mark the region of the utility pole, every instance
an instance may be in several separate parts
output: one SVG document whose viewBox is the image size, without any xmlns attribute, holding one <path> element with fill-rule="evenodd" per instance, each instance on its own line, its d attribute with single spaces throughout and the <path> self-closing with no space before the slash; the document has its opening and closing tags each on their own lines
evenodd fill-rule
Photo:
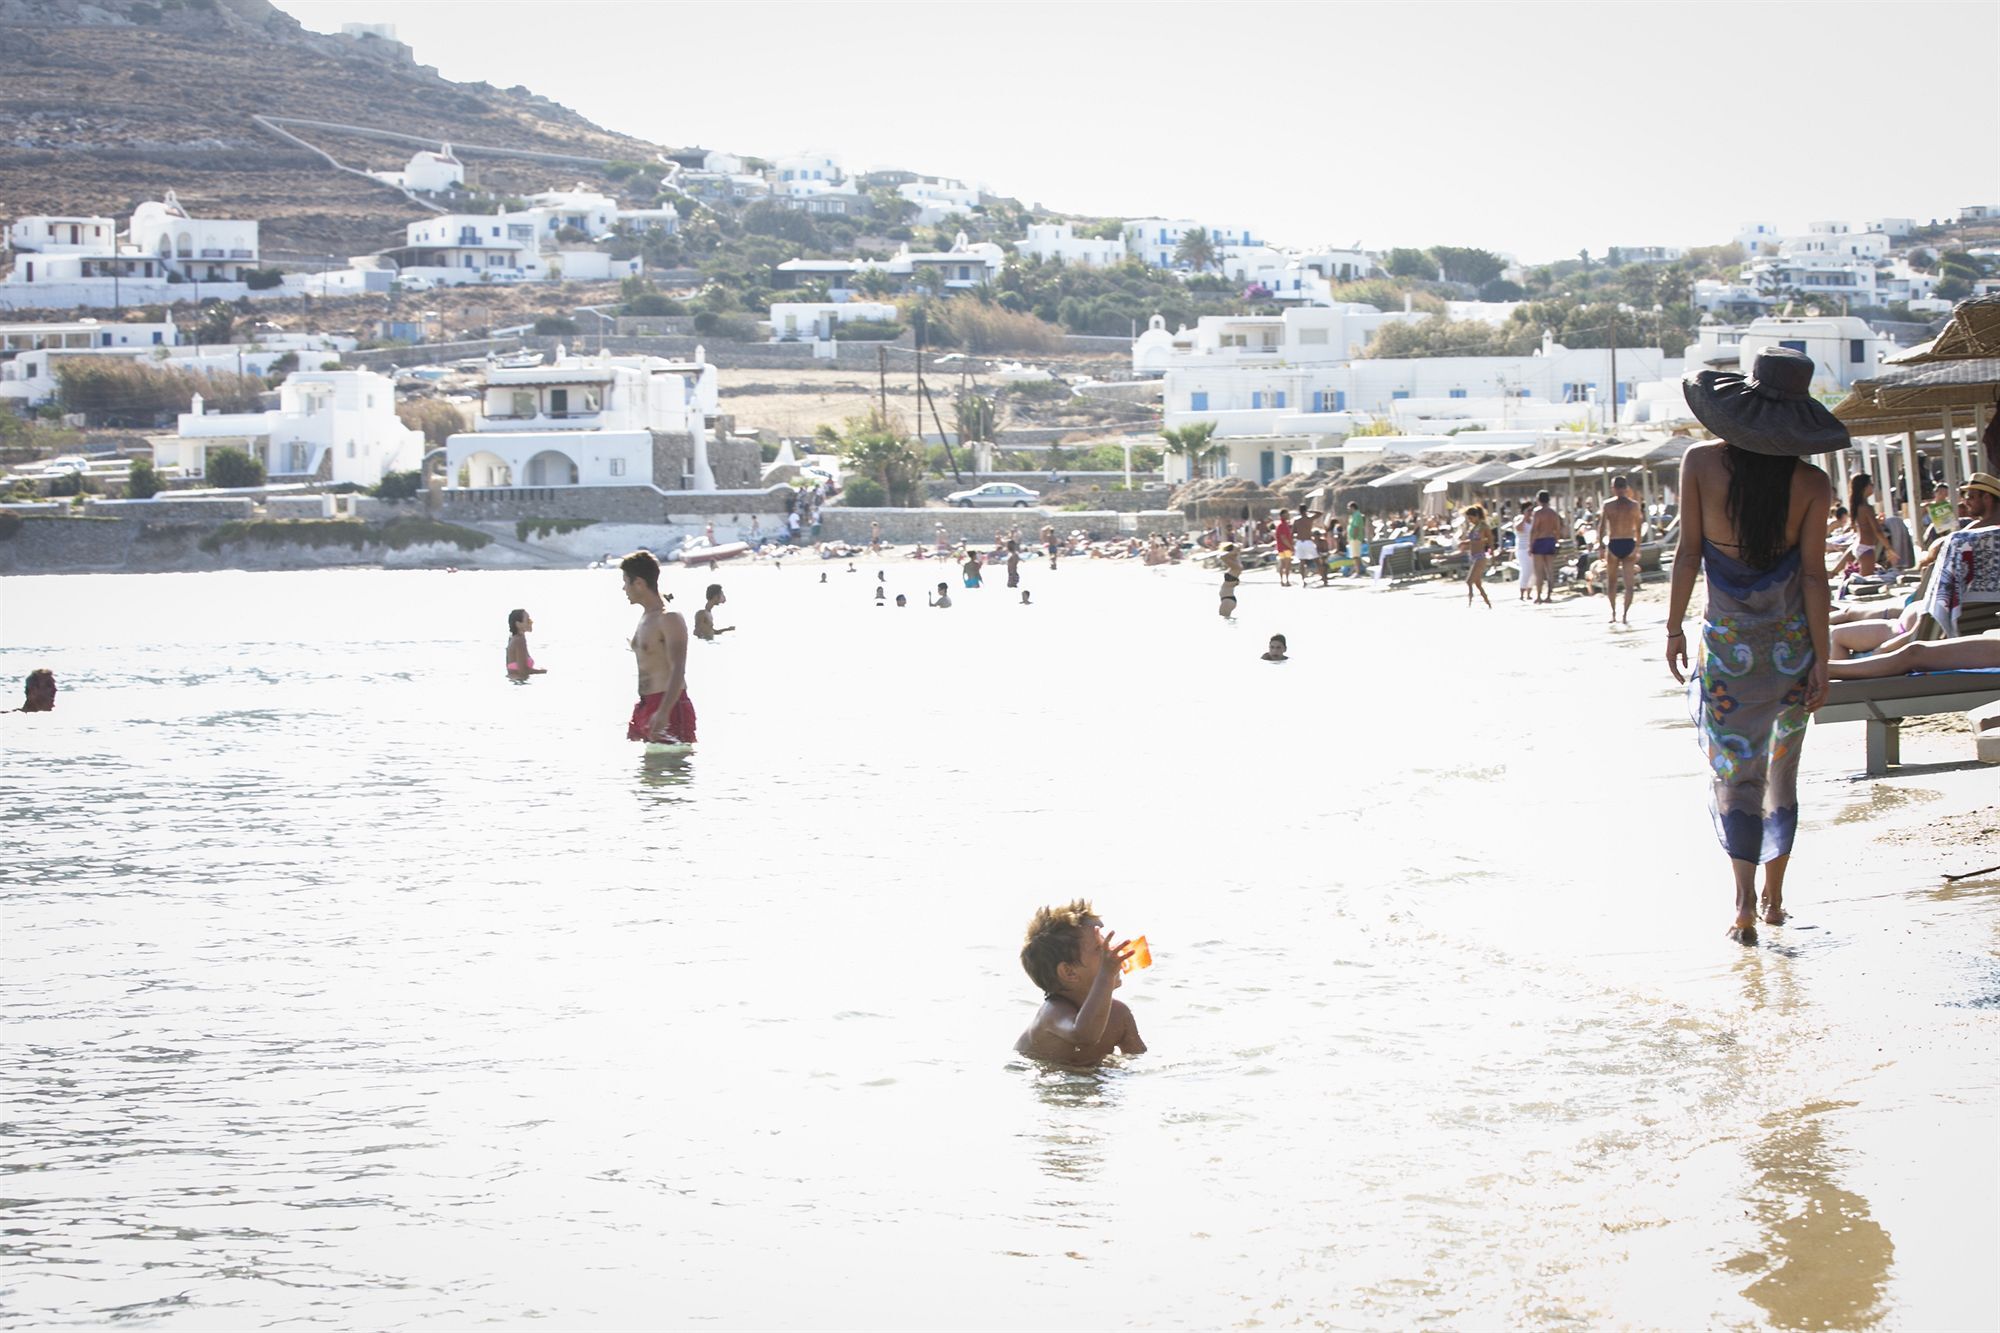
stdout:
<svg viewBox="0 0 2000 1333">
<path fill-rule="evenodd" d="M 886 396 L 886 346 L 878 346 L 878 415 L 885 428 L 887 421 Z"/>
<path fill-rule="evenodd" d="M 917 404 L 916 413 L 917 435 L 920 446 L 922 434 L 921 422 L 924 405 L 929 404 L 932 416 L 953 473 L 954 480 L 962 484 L 963 479 L 934 401 L 924 381 L 923 372 L 926 320 L 920 308 L 913 320 L 915 336 Z"/>
<path fill-rule="evenodd" d="M 1618 383 L 1617 377 L 1616 356 L 1617 326 L 1616 321 L 1616 305 L 1614 301 L 1609 327 L 1610 376 L 1609 397 L 1609 413 L 1607 419 L 1607 432 L 1615 431 L 1617 419 Z"/>
</svg>

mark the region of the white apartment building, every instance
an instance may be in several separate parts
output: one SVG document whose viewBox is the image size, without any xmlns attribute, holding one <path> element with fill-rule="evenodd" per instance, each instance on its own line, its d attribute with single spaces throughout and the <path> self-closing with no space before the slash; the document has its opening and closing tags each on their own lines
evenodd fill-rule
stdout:
<svg viewBox="0 0 2000 1333">
<path fill-rule="evenodd" d="M 1783 235 L 1775 223 L 1762 221 L 1743 223 L 1731 239 L 1743 249 L 1746 258 L 1755 258 L 1768 246 L 1774 247 L 1782 241 Z"/>
<path fill-rule="evenodd" d="M 954 214 L 967 214 L 981 202 L 981 191 L 968 188 L 961 181 L 938 177 L 925 177 L 897 186 L 897 192 L 905 200 L 917 206 L 918 211 L 913 219 L 917 225 L 935 226 Z"/>
<path fill-rule="evenodd" d="M 775 194 L 803 194 L 815 192 L 815 187 L 828 188 L 842 184 L 847 178 L 837 159 L 825 153 L 814 151 L 803 151 L 776 158 L 772 163 L 768 173 Z"/>
<path fill-rule="evenodd" d="M 1650 245 L 1646 246 L 1615 246 L 1608 249 L 1606 259 L 1610 265 L 1643 264 L 1666 264 L 1678 262 L 1686 257 L 1686 250 L 1681 247 Z"/>
<path fill-rule="evenodd" d="M 459 188 L 464 184 L 465 172 L 463 164 L 454 154 L 450 144 L 445 142 L 439 151 L 421 150 L 414 154 L 402 171 L 370 172 L 372 176 L 389 184 L 420 193 L 435 193 Z"/>
<path fill-rule="evenodd" d="M 695 362 L 640 356 L 559 357 L 552 366 L 490 371 L 475 429 L 451 436 L 446 444 L 448 484 L 469 489 L 582 486 L 649 486 L 661 490 L 714 490 L 716 484 L 706 456 L 710 428 L 718 414 L 717 374 L 698 350 Z M 684 444 L 662 439 L 681 436 Z"/>
<path fill-rule="evenodd" d="M 831 340 L 841 325 L 858 321 L 895 323 L 899 317 L 897 308 L 891 304 L 860 301 L 817 303 L 789 302 L 769 305 L 772 342 Z"/>
<path fill-rule="evenodd" d="M 260 413 L 206 413 L 199 394 L 180 418 L 176 435 L 153 437 L 155 467 L 203 477 L 209 452 L 225 447 L 243 450 L 262 462 L 271 480 L 316 478 L 326 482 L 374 485 L 388 472 L 417 470 L 425 453 L 422 433 L 404 425 L 396 415 L 394 382 L 369 370 L 294 372 L 280 387 L 278 408 Z"/>
<path fill-rule="evenodd" d="M 170 321 L 134 323 L 107 323 L 88 319 L 62 322 L 0 323 L 0 400 L 20 408 L 36 408 L 54 399 L 59 387 L 53 364 L 63 357 L 77 355 L 120 355 L 142 357 L 170 354 L 177 344 L 177 327 Z"/>
<path fill-rule="evenodd" d="M 1638 384 L 1678 375 L 1681 363 L 1650 347 L 1618 348 L 1614 391 L 1610 349 L 1568 349 L 1545 338 L 1541 351 L 1530 356 L 1360 359 L 1353 355 L 1382 321 L 1418 317 L 1352 306 L 1343 311 L 1308 306 L 1273 317 L 1205 318 L 1185 346 L 1170 347 L 1163 389 L 1164 424 L 1170 428 L 1210 420 L 1225 451 L 1222 473 L 1268 482 L 1292 470 L 1302 460 L 1327 460 L 1360 423 L 1383 417 L 1407 428 L 1545 429 L 1586 421 L 1610 425 L 1617 405 L 1636 403 Z M 1187 459 L 1168 457 L 1168 480 L 1187 477 Z"/>
<path fill-rule="evenodd" d="M 1163 319 L 1156 314 L 1134 342 L 1133 371 L 1136 377 L 1155 376 L 1196 366 L 1280 366 L 1336 364 L 1358 357 L 1374 333 L 1384 325 L 1427 319 L 1429 315 L 1404 311 L 1386 313 L 1363 303 L 1342 303 L 1337 305 L 1300 307 L 1269 316 L 1203 316 L 1194 327 L 1168 333 Z"/>
<path fill-rule="evenodd" d="M 64 253 L 107 255 L 115 253 L 117 245 L 117 231 L 115 221 L 109 217 L 36 215 L 17 219 L 9 226 L 6 239 L 9 248 L 17 254 L 33 253 L 46 255 Z"/>
<path fill-rule="evenodd" d="M 424 276 L 447 282 L 490 280 L 523 280 L 540 274 L 530 270 L 539 257 L 542 216 L 536 212 L 499 214 L 439 214 L 406 224 L 406 244 L 381 252 L 406 276 Z"/>
<path fill-rule="evenodd" d="M 1263 242 L 1252 235 L 1248 228 L 1203 223 L 1188 219 L 1141 218 L 1128 220 L 1124 229 L 1128 253 L 1149 266 L 1170 269 L 1184 266 L 1175 261 L 1175 252 L 1181 240 L 1188 232 L 1201 228 L 1206 230 L 1217 253 L 1229 248 L 1262 246 Z"/>
<path fill-rule="evenodd" d="M 1693 284 L 1692 301 L 1695 308 L 1711 314 L 1729 313 L 1734 311 L 1767 309 L 1778 299 L 1747 283 L 1732 283 L 1711 279 L 1699 279 Z"/>
<path fill-rule="evenodd" d="M 1066 265 L 1089 268 L 1108 268 L 1123 262 L 1128 256 L 1123 240 L 1076 237 L 1071 223 L 1056 223 L 1030 224 L 1018 249 L 1023 254 L 1045 262 L 1060 261 Z"/>
<path fill-rule="evenodd" d="M 1820 317 L 1792 318 L 1765 316 L 1740 325 L 1703 323 L 1698 330 L 1697 341 L 1686 349 L 1686 362 L 1691 366 L 1739 367 L 1764 346 L 1781 346 L 1809 355 L 1815 364 L 1814 391 L 1831 397 L 1857 381 L 1875 376 L 1883 355 L 1894 350 L 1894 344 L 1858 317 L 1832 315 Z"/>
<path fill-rule="evenodd" d="M 259 266 L 259 225 L 255 220 L 195 218 L 188 214 L 170 189 L 163 200 L 141 203 L 133 213 L 128 231 L 129 251 L 154 257 L 169 271 L 185 279 L 231 282 L 240 281 L 244 272 Z"/>
<path fill-rule="evenodd" d="M 928 272 L 939 273 L 945 290 L 968 290 L 987 285 L 998 278 L 1005 265 L 1005 251 L 994 242 L 970 242 L 963 231 L 957 233 L 952 248 L 942 252 L 911 252 L 906 242 L 889 262 L 886 270 L 893 276 L 903 280 L 905 286 L 920 285 L 920 276 Z"/>
</svg>

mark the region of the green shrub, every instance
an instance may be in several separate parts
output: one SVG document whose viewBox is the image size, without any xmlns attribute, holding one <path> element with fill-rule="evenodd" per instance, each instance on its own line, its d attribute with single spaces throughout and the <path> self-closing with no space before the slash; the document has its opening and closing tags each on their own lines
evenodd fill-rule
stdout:
<svg viewBox="0 0 2000 1333">
<path fill-rule="evenodd" d="M 370 544 L 397 551 L 421 544 L 449 544 L 466 551 L 476 551 L 493 540 L 485 533 L 422 517 L 402 517 L 379 526 L 350 519 L 262 520 L 228 522 L 218 526 L 199 542 L 202 550 L 215 554 L 230 545 L 254 542 L 265 545 L 294 545 L 316 548 L 343 546 L 359 551 Z"/>
<path fill-rule="evenodd" d="M 885 488 L 872 478 L 859 477 L 849 480 L 843 489 L 842 504 L 852 508 L 876 508 L 885 506 L 888 498 Z"/>
<path fill-rule="evenodd" d="M 837 324 L 833 336 L 838 340 L 888 341 L 896 339 L 903 331 L 903 325 L 893 322 L 866 320 L 854 320 Z"/>
<path fill-rule="evenodd" d="M 631 299 L 624 305 L 622 313 L 628 316 L 647 317 L 665 317 L 683 315 L 687 312 L 684 304 L 657 292 L 646 292 Z"/>
<path fill-rule="evenodd" d="M 559 518 L 532 518 L 518 520 L 516 526 L 517 540 L 525 542 L 531 535 L 538 539 L 582 530 L 594 525 L 599 520 L 591 519 Z"/>
<path fill-rule="evenodd" d="M 703 311 L 694 317 L 693 327 L 696 333 L 706 336 L 718 337 L 734 341 L 751 341 L 757 336 L 754 322 L 745 316 L 718 313 L 714 311 Z"/>
<path fill-rule="evenodd" d="M 260 268 L 243 271 L 243 281 L 250 290 L 267 290 L 281 286 L 283 273 L 275 268 Z"/>
<path fill-rule="evenodd" d="M 262 462 L 240 449 L 225 447 L 207 454 L 206 477 L 212 486 L 223 488 L 245 488 L 262 486 L 266 480 L 266 471 Z"/>
<path fill-rule="evenodd" d="M 151 458 L 140 457 L 132 460 L 128 475 L 128 497 L 136 499 L 147 499 L 157 494 L 163 488 Z"/>
<path fill-rule="evenodd" d="M 424 479 L 421 470 L 386 472 L 377 484 L 368 491 L 376 498 L 394 501 L 414 498 L 424 490 Z"/>
<path fill-rule="evenodd" d="M 581 326 L 574 320 L 561 316 L 548 315 L 537 318 L 533 326 L 533 332 L 540 336 L 566 336 L 575 335 L 581 332 Z"/>
</svg>

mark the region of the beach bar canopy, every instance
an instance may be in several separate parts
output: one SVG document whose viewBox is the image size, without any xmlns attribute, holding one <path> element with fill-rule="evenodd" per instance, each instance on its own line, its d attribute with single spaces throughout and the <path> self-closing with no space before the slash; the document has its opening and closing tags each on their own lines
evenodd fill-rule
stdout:
<svg viewBox="0 0 2000 1333">
<path fill-rule="evenodd" d="M 1884 358 L 1887 364 L 1900 366 L 1935 363 L 1944 361 L 2000 358 L 2000 296 L 1968 298 L 1955 306 L 1944 330 L 1935 339 Z"/>
</svg>

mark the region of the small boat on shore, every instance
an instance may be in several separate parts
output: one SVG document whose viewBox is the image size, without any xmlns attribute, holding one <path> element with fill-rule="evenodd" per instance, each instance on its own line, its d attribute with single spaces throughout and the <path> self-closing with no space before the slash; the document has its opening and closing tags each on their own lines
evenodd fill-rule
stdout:
<svg viewBox="0 0 2000 1333">
<path fill-rule="evenodd" d="M 542 352 L 532 349 L 520 349 L 515 352 L 491 358 L 492 367 L 499 369 L 527 369 L 542 365 L 545 358 Z"/>
<path fill-rule="evenodd" d="M 721 561 L 733 559 L 748 555 L 751 549 L 745 542 L 719 543 L 712 546 L 684 544 L 671 558 L 680 560 L 690 567 L 705 564 L 712 568 Z"/>
</svg>

